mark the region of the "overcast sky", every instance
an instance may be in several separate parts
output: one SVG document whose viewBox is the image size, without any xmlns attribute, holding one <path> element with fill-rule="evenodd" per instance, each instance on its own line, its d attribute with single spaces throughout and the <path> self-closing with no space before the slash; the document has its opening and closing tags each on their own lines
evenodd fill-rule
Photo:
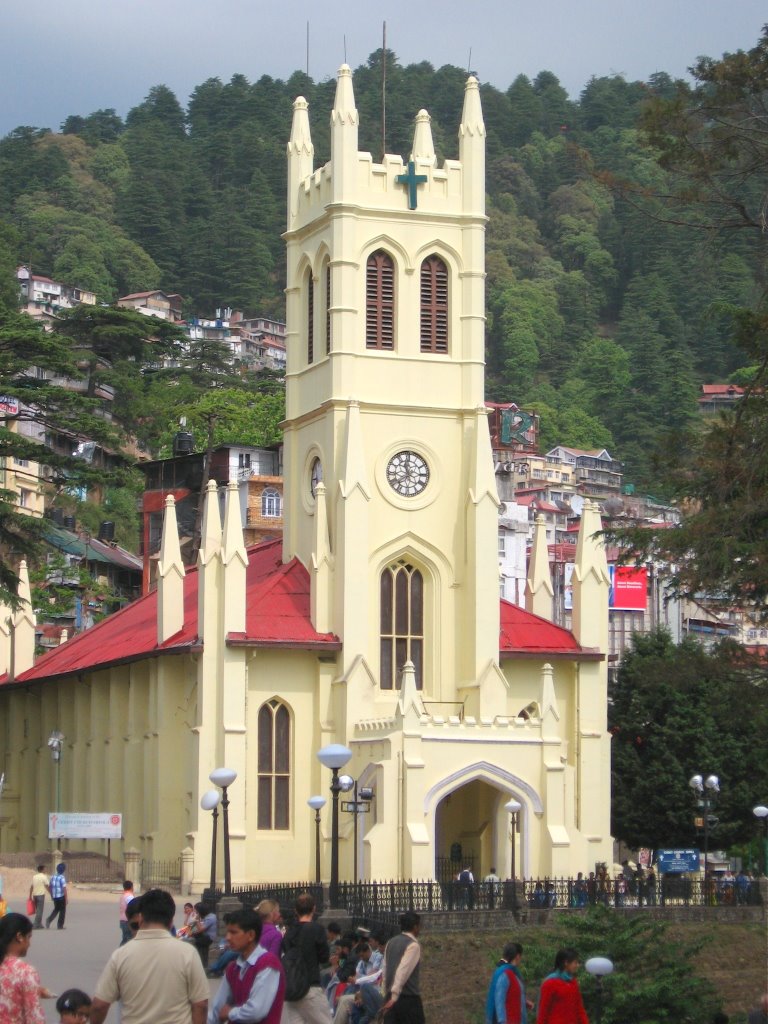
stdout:
<svg viewBox="0 0 768 1024">
<path fill-rule="evenodd" d="M 320 6 L 299 0 L 65 0 L 30 5 L 0 0 L 0 136 L 21 124 L 57 129 L 67 116 L 113 107 L 122 117 L 157 84 L 169 85 L 184 106 L 193 87 L 214 76 L 226 81 L 237 72 L 254 81 L 264 74 L 283 79 L 306 66 L 306 32 L 309 19 L 309 73 L 316 81 L 333 75 L 345 58 L 354 69 L 381 45 L 382 17 L 387 21 L 387 44 L 403 64 L 427 60 L 437 67 L 449 63 L 466 68 L 469 62 L 480 78 L 504 90 L 520 72 L 533 77 L 544 68 L 555 73 L 574 98 L 591 77 L 620 73 L 631 79 L 645 79 L 657 70 L 682 77 L 698 55 L 721 56 L 723 52 L 753 47 L 768 16 L 766 0 L 553 0 L 389 0 L 374 12 L 370 0 L 334 0 Z"/>
</svg>

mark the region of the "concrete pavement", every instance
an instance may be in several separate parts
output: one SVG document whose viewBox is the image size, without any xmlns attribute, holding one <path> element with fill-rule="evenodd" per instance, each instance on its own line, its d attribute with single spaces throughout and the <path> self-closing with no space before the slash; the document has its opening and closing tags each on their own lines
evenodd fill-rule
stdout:
<svg viewBox="0 0 768 1024">
<path fill-rule="evenodd" d="M 112 894 L 95 893 L 89 897 L 87 892 L 75 891 L 68 906 L 64 931 L 57 931 L 55 922 L 50 930 L 35 930 L 27 959 L 39 972 L 42 984 L 57 995 L 71 987 L 80 988 L 92 995 L 101 972 L 112 951 L 118 947 L 121 938 L 118 921 L 119 891 Z M 55 1024 L 60 1019 L 55 1011 L 55 1000 L 45 1000 L 46 1021 Z M 8 910 L 25 913 L 25 900 L 10 899 Z M 177 926 L 181 925 L 183 898 L 175 897 L 177 905 Z M 117 1024 L 119 1017 L 113 1005 L 107 1018 L 108 1024 Z M 51 900 L 46 898 L 45 913 L 46 918 L 52 907 Z M 219 982 L 213 980 L 210 985 L 212 999 Z"/>
</svg>

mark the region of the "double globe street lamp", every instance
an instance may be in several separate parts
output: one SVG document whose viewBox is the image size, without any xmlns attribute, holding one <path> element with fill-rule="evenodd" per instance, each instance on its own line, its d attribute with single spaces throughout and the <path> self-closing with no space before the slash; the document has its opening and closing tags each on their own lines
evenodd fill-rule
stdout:
<svg viewBox="0 0 768 1024">
<path fill-rule="evenodd" d="M 221 801 L 217 790 L 207 791 L 201 799 L 201 807 L 205 810 L 211 810 L 213 814 L 213 823 L 211 869 L 211 888 L 212 894 L 215 887 L 216 873 L 216 849 L 218 806 L 220 801 L 223 813 L 224 849 L 224 895 L 231 895 L 230 843 L 228 813 L 229 802 L 228 795 L 228 788 L 233 784 L 237 777 L 237 771 L 221 766 L 210 773 L 209 780 L 222 790 Z"/>
<path fill-rule="evenodd" d="M 717 819 L 711 814 L 717 795 L 720 791 L 718 776 L 711 774 L 704 778 L 698 773 L 689 778 L 689 785 L 694 792 L 697 805 L 702 814 L 696 818 L 695 823 L 697 827 L 703 827 L 704 835 L 704 902 L 708 901 L 708 871 L 709 835 L 710 827 L 714 827 L 717 823 Z"/>
<path fill-rule="evenodd" d="M 331 908 L 336 908 L 338 904 L 339 872 L 339 794 L 342 790 L 339 778 L 339 771 L 348 763 L 352 756 L 352 751 L 347 747 L 341 744 L 329 744 L 317 752 L 317 757 L 321 764 L 332 771 L 331 789 L 332 801 L 331 846 L 331 866 L 329 892 L 329 899 Z"/>
</svg>

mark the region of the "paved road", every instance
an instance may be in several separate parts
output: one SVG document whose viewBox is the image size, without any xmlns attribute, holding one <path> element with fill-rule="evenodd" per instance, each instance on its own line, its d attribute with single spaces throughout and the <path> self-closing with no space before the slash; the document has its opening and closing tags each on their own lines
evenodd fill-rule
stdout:
<svg viewBox="0 0 768 1024">
<path fill-rule="evenodd" d="M 58 932 L 54 923 L 52 930 L 35 930 L 27 960 L 38 969 L 43 984 L 57 994 L 71 987 L 78 987 L 92 994 L 99 976 L 113 949 L 119 945 L 118 905 L 119 893 L 115 893 L 113 901 L 89 900 L 85 894 L 78 893 L 68 906 L 65 929 Z M 54 1024 L 60 1019 L 55 1011 L 55 1000 L 45 1000 L 46 1022 Z M 24 901 L 10 899 L 9 910 L 24 912 Z M 107 1017 L 108 1024 L 117 1024 L 118 1015 L 114 1006 Z M 177 925 L 181 923 L 181 906 L 183 901 L 177 899 Z M 211 998 L 215 992 L 219 981 L 211 981 Z M 48 898 L 46 904 L 46 916 L 52 906 Z"/>
</svg>

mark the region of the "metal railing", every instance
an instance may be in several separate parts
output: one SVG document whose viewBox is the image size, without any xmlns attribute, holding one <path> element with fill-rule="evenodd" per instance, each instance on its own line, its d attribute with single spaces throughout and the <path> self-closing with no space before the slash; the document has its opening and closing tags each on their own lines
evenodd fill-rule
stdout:
<svg viewBox="0 0 768 1024">
<path fill-rule="evenodd" d="M 613 879 L 574 879 L 570 878 L 525 880 L 524 885 L 525 906 L 537 909 L 570 908 L 578 909 L 599 904 L 610 907 L 677 906 L 756 906 L 762 903 L 758 882 L 746 878 L 742 881 L 709 877 L 706 888 L 702 877 L 689 878 L 677 875 L 662 875 L 651 884 L 646 880 L 621 878 Z"/>
<path fill-rule="evenodd" d="M 272 899 L 279 903 L 284 916 L 290 915 L 298 895 L 308 893 L 314 898 L 316 911 L 321 914 L 325 908 L 324 888 L 321 884 L 306 882 L 290 883 L 262 884 L 251 886 L 232 886 L 232 895 L 240 900 L 244 907 L 252 908 L 265 899 Z M 205 888 L 202 898 L 204 902 L 216 905 L 223 895 L 222 888 L 213 889 Z"/>
<path fill-rule="evenodd" d="M 181 857 L 169 860 L 141 860 L 141 885 L 142 891 L 152 888 L 170 889 L 178 891 L 181 883 Z"/>
</svg>

